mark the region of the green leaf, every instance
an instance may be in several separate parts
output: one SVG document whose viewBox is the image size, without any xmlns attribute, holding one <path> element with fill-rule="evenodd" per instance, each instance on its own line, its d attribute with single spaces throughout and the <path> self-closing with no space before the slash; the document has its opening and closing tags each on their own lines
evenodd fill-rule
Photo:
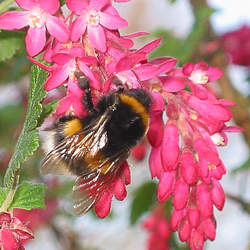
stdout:
<svg viewBox="0 0 250 250">
<path fill-rule="evenodd" d="M 9 165 L 4 178 L 4 187 L 9 187 L 13 184 L 14 176 L 15 172 L 20 169 L 20 164 L 24 162 L 27 158 L 32 155 L 39 145 L 39 138 L 37 128 L 36 130 L 37 125 L 37 121 L 42 111 L 42 107 L 40 103 L 46 95 L 46 91 L 44 91 L 43 86 L 44 81 L 46 80 L 47 74 L 46 72 L 37 66 L 32 66 L 31 75 L 31 83 L 29 93 L 29 99 L 28 108 L 24 124 L 23 129 L 19 137 L 16 145 L 15 150 L 9 163 Z"/>
<path fill-rule="evenodd" d="M 34 184 L 26 182 L 23 182 L 17 189 L 15 193 L 14 199 L 9 207 L 9 209 L 18 208 L 29 210 L 35 208 L 45 208 L 44 199 L 45 184 Z"/>
<path fill-rule="evenodd" d="M 232 171 L 233 174 L 235 174 L 241 171 L 245 171 L 250 169 L 250 157 L 249 157 L 246 162 L 239 167 L 233 170 Z"/>
<path fill-rule="evenodd" d="M 167 0 L 172 4 L 177 2 L 177 0 L 176 0 Z"/>
<path fill-rule="evenodd" d="M 152 182 L 147 182 L 145 183 L 136 190 L 134 194 L 134 199 L 133 199 L 131 207 L 130 220 L 131 225 L 134 225 L 143 214 L 151 209 L 154 204 L 156 200 L 156 185 L 155 183 L 151 181 Z"/>
<path fill-rule="evenodd" d="M 24 37 L 24 33 L 16 31 L 10 31 L 2 30 L 0 33 L 0 61 L 4 61 L 7 59 L 9 59 L 15 55 L 17 51 L 24 47 L 24 42 L 23 44 Z"/>
<path fill-rule="evenodd" d="M 2 188 L 1 186 L 0 191 L 0 207 L 1 207 L 6 198 L 8 194 L 9 189 L 7 188 Z"/>
</svg>

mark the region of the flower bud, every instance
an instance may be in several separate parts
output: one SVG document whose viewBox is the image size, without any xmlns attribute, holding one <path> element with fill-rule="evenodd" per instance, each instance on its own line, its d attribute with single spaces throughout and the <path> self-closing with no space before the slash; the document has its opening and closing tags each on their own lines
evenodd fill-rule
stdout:
<svg viewBox="0 0 250 250">
<path fill-rule="evenodd" d="M 96 204 L 94 208 L 95 210 L 96 215 L 100 218 L 105 218 L 109 213 L 111 208 L 112 194 L 108 189 L 101 197 L 100 199 Z"/>
<path fill-rule="evenodd" d="M 189 244 L 190 248 L 190 250 L 201 250 L 203 249 L 204 241 L 204 236 L 201 230 L 197 229 L 199 230 L 193 229 L 191 233 Z"/>
<path fill-rule="evenodd" d="M 216 225 L 214 220 L 210 218 L 206 218 L 206 219 L 202 221 L 202 229 L 206 237 L 212 241 L 215 239 L 216 233 Z"/>
<path fill-rule="evenodd" d="M 222 187 L 219 182 L 215 179 L 213 179 L 212 182 L 213 187 L 212 185 L 211 195 L 213 203 L 214 203 L 218 210 L 222 210 L 224 206 L 225 200 L 225 194 Z"/>
<path fill-rule="evenodd" d="M 173 203 L 174 207 L 178 210 L 182 209 L 186 206 L 189 192 L 189 186 L 183 179 L 179 178 L 176 183 L 174 189 L 173 199 Z"/>
<path fill-rule="evenodd" d="M 158 199 L 159 202 L 163 202 L 169 198 L 169 197 L 172 193 L 174 188 L 175 180 L 175 172 L 173 171 L 167 171 L 169 172 L 164 172 L 161 177 L 159 183 L 157 191 L 157 195 Z"/>
<path fill-rule="evenodd" d="M 210 191 L 207 185 L 203 183 L 197 186 L 196 195 L 197 200 L 197 204 L 201 214 L 202 215 L 205 217 L 209 217 L 213 214 L 213 210 L 211 196 Z"/>
<path fill-rule="evenodd" d="M 185 218 L 180 224 L 179 231 L 178 229 L 179 233 L 179 236 L 181 241 L 187 241 L 189 239 L 191 231 L 191 228 L 189 222 L 187 218 Z"/>
<path fill-rule="evenodd" d="M 182 153 L 180 161 L 181 162 L 180 167 L 181 174 L 183 178 L 188 184 L 192 184 L 196 183 L 198 175 L 197 170 L 198 170 L 196 162 L 194 157 L 192 153 L 190 152 L 185 152 L 183 153 Z"/>
<path fill-rule="evenodd" d="M 196 228 L 199 224 L 200 220 L 200 214 L 199 209 L 195 208 L 193 209 L 189 209 L 188 212 L 188 219 L 190 224 L 192 228 Z"/>
<path fill-rule="evenodd" d="M 114 188 L 114 192 L 116 199 L 121 201 L 124 200 L 127 194 L 126 188 L 124 183 L 123 182 L 121 178 L 117 178 L 115 181 Z"/>
<path fill-rule="evenodd" d="M 166 170 L 172 170 L 176 168 L 178 163 L 179 155 L 179 135 L 177 126 L 174 124 L 167 123 L 167 124 L 164 129 L 164 133 L 163 138 L 161 149 L 161 156 L 163 167 Z"/>
<path fill-rule="evenodd" d="M 174 207 L 173 209 L 170 221 L 171 228 L 173 231 L 177 231 L 180 221 L 183 219 L 186 214 L 186 210 L 184 209 L 180 210 L 176 210 Z"/>
</svg>

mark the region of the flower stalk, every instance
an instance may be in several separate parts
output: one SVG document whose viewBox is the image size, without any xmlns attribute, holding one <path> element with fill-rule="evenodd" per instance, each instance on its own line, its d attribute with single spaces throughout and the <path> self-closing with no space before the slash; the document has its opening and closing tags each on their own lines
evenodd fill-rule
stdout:
<svg viewBox="0 0 250 250">
<path fill-rule="evenodd" d="M 14 0 L 4 0 L 4 1 L 0 3 L 0 13 L 1 13 L 7 10 L 9 6 L 13 3 L 14 3 Z"/>
</svg>

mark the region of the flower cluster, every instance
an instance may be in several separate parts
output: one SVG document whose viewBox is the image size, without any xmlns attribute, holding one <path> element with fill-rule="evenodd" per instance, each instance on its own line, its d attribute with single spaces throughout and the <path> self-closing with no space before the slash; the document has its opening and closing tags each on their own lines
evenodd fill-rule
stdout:
<svg viewBox="0 0 250 250">
<path fill-rule="evenodd" d="M 157 205 L 153 210 L 151 215 L 144 221 L 143 225 L 144 229 L 145 229 L 150 232 L 150 235 L 148 239 L 147 248 L 149 250 L 158 250 L 162 249 L 166 250 L 170 249 L 168 242 L 169 241 L 171 236 L 171 232 L 170 225 L 165 215 L 164 207 L 160 205 Z"/>
<path fill-rule="evenodd" d="M 172 81 L 181 82 L 191 89 L 191 91 L 181 90 L 176 93 L 172 93 L 163 85 L 161 95 L 157 94 L 158 100 L 152 110 L 152 125 L 149 129 L 148 138 L 152 146 L 152 149 L 149 161 L 152 177 L 156 177 L 160 180 L 158 187 L 157 194 L 159 202 L 164 202 L 172 195 L 173 209 L 171 219 L 171 227 L 173 231 L 178 231 L 180 239 L 189 243 L 191 249 L 197 250 L 202 248 L 206 239 L 215 240 L 216 225 L 213 213 L 213 206 L 217 206 L 217 209 L 222 210 L 225 199 L 225 195 L 219 181 L 226 172 L 226 170 L 218 154 L 217 146 L 223 146 L 227 144 L 227 140 L 226 131 L 240 131 L 238 127 L 224 125 L 233 117 L 228 107 L 234 104 L 227 100 L 218 100 L 215 96 L 206 86 L 209 81 L 213 81 L 219 78 L 223 74 L 220 70 L 214 67 L 208 66 L 203 62 L 195 65 L 191 63 L 187 63 L 183 67 L 172 70 L 169 74 L 169 76 L 164 78 L 163 84 L 169 83 L 169 77 Z M 165 110 L 168 119 L 164 125 L 162 114 Z M 164 100 L 169 104 L 165 109 Z"/>
<path fill-rule="evenodd" d="M 245 25 L 240 28 L 240 29 L 226 33 L 221 37 L 221 43 L 223 48 L 227 54 L 228 56 L 229 61 L 236 65 L 249 66 L 250 64 L 250 39 L 249 41 L 250 35 L 250 27 Z"/>
<path fill-rule="evenodd" d="M 20 250 L 24 249 L 23 245 L 27 240 L 32 239 L 34 238 L 33 234 L 30 229 L 25 226 L 18 218 L 14 217 L 12 217 L 9 213 L 5 212 L 1 212 L 0 215 L 0 245 L 1 249 L 20 249 Z"/>
<path fill-rule="evenodd" d="M 217 99 L 209 87 L 209 83 L 214 81 L 221 77 L 222 71 L 203 62 L 197 64 L 189 63 L 176 69 L 177 59 L 169 57 L 156 58 L 149 60 L 148 55 L 161 43 L 160 39 L 155 40 L 138 49 L 132 49 L 134 43 L 132 39 L 147 34 L 142 32 L 123 36 L 119 33 L 119 29 L 127 26 L 127 21 L 121 17 L 118 12 L 113 6 L 111 0 L 67 0 L 66 4 L 69 10 L 68 16 L 64 15 L 57 0 L 16 0 L 17 4 L 26 11 L 10 11 L 0 16 L 0 28 L 7 29 L 20 29 L 29 25 L 26 37 L 26 46 L 30 60 L 49 72 L 44 88 L 49 91 L 62 86 L 66 88 L 66 95 L 60 100 L 55 115 L 74 114 L 79 117 L 83 117 L 87 114 L 82 104 L 82 97 L 84 92 L 80 87 L 76 76 L 80 72 L 89 79 L 94 105 L 100 96 L 117 88 L 113 81 L 119 80 L 126 88 L 145 88 L 150 92 L 153 102 L 150 112 L 150 124 L 147 138 L 152 147 L 149 161 L 152 178 L 157 177 L 159 181 L 157 193 L 159 202 L 165 202 L 171 195 L 173 199 L 173 210 L 171 218 L 171 229 L 179 232 L 180 239 L 189 243 L 191 249 L 196 250 L 202 249 L 205 239 L 215 240 L 216 225 L 213 213 L 214 206 L 221 210 L 224 204 L 225 196 L 222 188 L 219 182 L 226 171 L 217 151 L 217 146 L 223 146 L 227 144 L 227 137 L 225 132 L 239 131 L 238 127 L 229 127 L 224 123 L 231 119 L 232 115 L 228 107 L 234 104 L 230 101 Z M 112 196 L 122 201 L 126 196 L 126 185 L 130 183 L 130 174 L 128 166 L 125 162 L 112 182 L 106 189 L 94 207 L 98 216 L 102 218 L 108 215 L 111 206 Z M 32 57 L 42 52 L 42 59 L 49 62 L 51 66 L 37 61 Z M 155 242 L 155 235 L 162 234 L 163 230 L 157 231 L 153 222 L 149 229 L 155 232 L 151 240 Z M 164 230 L 170 230 L 167 223 Z M 169 236 L 165 231 L 164 240 Z M 126 0 L 117 0 L 118 3 Z M 158 219 L 158 209 L 156 213 Z"/>
</svg>

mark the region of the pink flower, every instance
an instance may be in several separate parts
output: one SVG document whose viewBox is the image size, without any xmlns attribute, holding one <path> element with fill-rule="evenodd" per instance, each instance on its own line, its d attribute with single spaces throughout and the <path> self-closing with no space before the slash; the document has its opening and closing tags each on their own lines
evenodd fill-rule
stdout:
<svg viewBox="0 0 250 250">
<path fill-rule="evenodd" d="M 25 40 L 26 44 L 27 51 L 30 56 L 34 56 L 41 52 L 45 46 L 46 40 L 46 28 L 51 36 L 55 37 L 58 41 L 63 42 L 67 42 L 69 36 L 67 27 L 64 22 L 60 19 L 54 16 L 59 7 L 59 0 L 41 0 L 37 1 L 27 0 L 16 0 L 17 4 L 22 8 L 26 10 L 22 12 L 18 11 L 11 11 L 7 12 L 0 16 L 0 28 L 10 30 L 20 29 L 26 26 L 29 26 Z"/>
<path fill-rule="evenodd" d="M 138 161 L 142 161 L 144 158 L 146 154 L 147 150 L 147 145 L 144 140 L 143 142 L 142 140 L 142 142 L 138 144 L 138 145 L 133 148 L 131 153 L 134 159 L 136 159 Z"/>
<path fill-rule="evenodd" d="M 143 226 L 150 234 L 148 239 L 147 248 L 149 250 L 158 250 L 162 249 L 166 250 L 170 249 L 168 242 L 170 240 L 171 234 L 169 223 L 164 212 L 164 208 L 165 207 L 157 205 L 153 210 L 151 215 L 144 221 Z"/>
<path fill-rule="evenodd" d="M 182 70 L 185 75 L 188 76 L 189 80 L 190 80 L 195 84 L 206 84 L 206 83 L 214 81 L 218 79 L 222 76 L 223 72 L 218 68 L 213 66 L 208 66 L 205 62 L 201 62 L 197 64 L 190 63 L 186 63 L 183 67 Z"/>
<path fill-rule="evenodd" d="M 107 48 L 106 45 L 106 40 L 105 29 L 115 30 L 119 28 L 127 27 L 127 21 L 121 18 L 115 9 L 110 4 L 110 0 L 90 0 L 89 4 L 85 1 L 77 0 L 67 0 L 66 2 L 69 9 L 79 15 L 72 25 L 71 30 L 71 40 L 75 42 L 87 31 L 89 39 L 93 46 L 94 47 L 102 52 L 105 52 Z"/>
<path fill-rule="evenodd" d="M 12 217 L 9 213 L 5 212 L 1 212 L 0 215 L 0 243 L 1 249 L 24 249 L 23 244 L 30 239 L 34 238 L 33 234 L 30 229 L 25 226 L 18 218 L 14 217 Z"/>
<path fill-rule="evenodd" d="M 228 61 L 234 64 L 238 65 L 249 66 L 250 64 L 250 39 L 249 41 L 250 35 L 250 27 L 249 27 L 245 25 L 240 28 L 240 29 L 226 33 L 221 37 L 221 42 L 222 46 L 226 53 L 228 58 Z"/>
<path fill-rule="evenodd" d="M 127 194 L 126 187 L 126 185 L 130 184 L 130 172 L 129 167 L 127 162 L 124 162 L 122 166 L 120 168 L 117 174 L 110 184 L 111 185 L 108 185 L 100 198 L 94 206 L 94 208 L 96 215 L 100 218 L 105 218 L 110 212 L 111 206 L 111 202 L 114 195 L 118 201 L 119 199 L 120 201 L 124 200 Z"/>
</svg>

